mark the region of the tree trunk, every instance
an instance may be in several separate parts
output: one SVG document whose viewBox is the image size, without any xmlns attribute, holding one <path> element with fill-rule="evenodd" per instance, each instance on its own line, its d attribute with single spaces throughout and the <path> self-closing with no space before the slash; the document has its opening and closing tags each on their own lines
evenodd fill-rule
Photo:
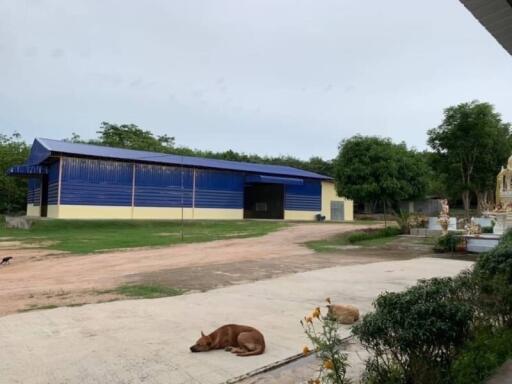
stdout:
<svg viewBox="0 0 512 384">
<path fill-rule="evenodd" d="M 385 227 L 387 227 L 387 223 L 386 208 L 387 203 L 386 200 L 383 200 L 383 207 L 384 217 Z"/>
<path fill-rule="evenodd" d="M 489 208 L 488 191 L 482 191 L 484 192 L 477 191 L 476 193 L 477 199 L 477 203 L 478 213 L 481 214 L 481 213 Z"/>
<path fill-rule="evenodd" d="M 469 219 L 470 201 L 470 191 L 468 190 L 466 190 L 462 192 L 462 198 L 464 207 L 465 215 L 466 219 Z"/>
<path fill-rule="evenodd" d="M 372 210 L 373 202 L 369 201 L 365 201 L 364 204 L 364 213 L 367 214 L 371 214 L 372 212 Z"/>
</svg>

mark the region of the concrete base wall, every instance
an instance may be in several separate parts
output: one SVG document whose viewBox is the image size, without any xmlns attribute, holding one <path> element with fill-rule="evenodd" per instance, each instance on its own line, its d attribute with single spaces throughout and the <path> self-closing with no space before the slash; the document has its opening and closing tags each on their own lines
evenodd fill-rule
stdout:
<svg viewBox="0 0 512 384">
<path fill-rule="evenodd" d="M 183 218 L 189 220 L 195 219 L 206 220 L 213 220 L 217 219 L 222 220 L 239 220 L 243 219 L 243 209 L 225 209 L 203 208 L 182 208 L 184 209 L 174 207 L 170 208 L 144 207 L 133 207 L 133 219 L 181 219 L 183 213 Z"/>
<path fill-rule="evenodd" d="M 48 205 L 47 212 L 47 217 L 52 218 L 58 218 L 59 216 L 59 210 L 60 206 L 56 205 Z"/>
<path fill-rule="evenodd" d="M 289 210 L 285 210 L 284 215 L 284 220 L 299 221 L 309 221 L 316 220 L 315 215 L 319 212 L 311 211 L 301 211 Z"/>
<path fill-rule="evenodd" d="M 172 220 L 181 219 L 182 215 L 182 209 L 174 207 L 173 208 L 151 207 L 123 207 L 115 206 L 61 205 L 59 206 L 49 206 L 48 211 L 48 217 L 68 219 L 149 219 Z M 231 219 L 235 220 L 239 220 L 243 219 L 243 209 L 224 209 L 202 208 L 183 208 L 183 218 L 188 220 L 192 219 L 209 220 L 227 220 Z"/>
<path fill-rule="evenodd" d="M 39 217 L 40 215 L 40 206 L 34 206 L 34 204 L 27 204 L 26 212 L 28 217 Z"/>
</svg>

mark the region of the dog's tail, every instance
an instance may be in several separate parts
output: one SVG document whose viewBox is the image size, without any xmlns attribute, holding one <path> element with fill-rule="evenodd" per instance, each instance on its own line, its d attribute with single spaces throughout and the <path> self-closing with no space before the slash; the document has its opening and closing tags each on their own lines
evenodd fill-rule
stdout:
<svg viewBox="0 0 512 384">
<path fill-rule="evenodd" d="M 255 350 L 246 352 L 237 353 L 237 356 L 246 357 L 244 356 L 249 356 L 258 355 L 263 353 L 265 348 L 264 346 L 260 345 Z"/>
</svg>

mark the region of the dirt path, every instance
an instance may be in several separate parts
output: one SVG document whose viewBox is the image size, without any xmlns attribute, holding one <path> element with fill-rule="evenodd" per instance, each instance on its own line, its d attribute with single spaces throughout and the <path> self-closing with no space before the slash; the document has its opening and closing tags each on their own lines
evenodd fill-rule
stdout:
<svg viewBox="0 0 512 384">
<path fill-rule="evenodd" d="M 65 303 L 73 304 L 95 302 L 99 300 L 96 290 L 103 290 L 115 287 L 125 282 L 137 280 L 140 274 L 211 265 L 274 259 L 285 257 L 290 258 L 310 255 L 314 252 L 300 244 L 307 241 L 325 238 L 335 234 L 364 228 L 364 226 L 347 224 L 297 224 L 261 237 L 241 239 L 225 240 L 160 248 L 130 250 L 77 256 L 69 255 L 59 255 L 47 256 L 40 254 L 36 257 L 30 252 L 18 252 L 14 264 L 0 268 L 0 316 L 20 310 L 42 305 L 56 298 Z M 103 296 L 100 301 L 111 300 L 114 296 Z"/>
</svg>

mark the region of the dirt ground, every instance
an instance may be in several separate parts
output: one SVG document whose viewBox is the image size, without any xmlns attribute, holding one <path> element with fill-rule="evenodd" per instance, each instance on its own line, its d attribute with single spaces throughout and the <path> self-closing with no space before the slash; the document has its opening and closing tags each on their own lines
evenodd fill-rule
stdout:
<svg viewBox="0 0 512 384">
<path fill-rule="evenodd" d="M 297 273 L 185 295 L 148 300 L 128 300 L 70 308 L 60 308 L 22 313 L 0 317 L 0 382 L 29 384 L 72 383 L 95 384 L 99 383 L 192 384 L 220 384 L 290 358 L 303 350 L 304 345 L 311 345 L 298 321 L 319 305 L 325 313 L 325 298 L 329 296 L 334 303 L 350 303 L 358 307 L 363 315 L 372 309 L 372 302 L 382 291 L 400 291 L 425 278 L 452 276 L 471 266 L 471 262 L 423 257 L 410 260 L 396 260 L 374 263 L 334 267 Z M 264 334 L 266 345 L 265 353 L 251 358 L 240 358 L 221 350 L 204 353 L 191 353 L 189 348 L 200 335 L 200 330 L 209 333 L 221 325 L 230 323 L 246 324 L 256 327 Z M 270 380 L 252 377 L 250 383 L 302 383 L 313 375 L 307 359 L 291 366 L 291 372 L 285 367 L 265 375 Z M 351 346 L 351 372 L 357 374 L 361 369 L 364 357 L 356 346 Z M 341 338 L 350 337 L 350 325 L 339 328 Z"/>
<path fill-rule="evenodd" d="M 340 233 L 364 228 L 364 226 L 353 224 L 296 224 L 261 237 L 241 239 L 236 239 L 149 249 L 138 249 L 85 255 L 53 254 L 44 251 L 18 249 L 14 254 L 15 258 L 12 264 L 0 268 L 0 316 L 23 310 L 68 305 L 77 305 L 115 300 L 121 298 L 118 294 L 102 292 L 128 282 L 155 282 L 191 291 L 198 290 L 203 291 L 218 287 L 275 277 L 285 274 L 336 266 L 400 259 L 430 255 L 430 249 L 420 242 L 397 241 L 391 246 L 380 247 L 378 252 L 373 248 L 350 247 L 338 250 L 334 254 L 316 253 L 301 244 L 307 241 L 321 239 Z M 0 256 L 7 254 L 7 250 L 0 250 Z"/>
</svg>

